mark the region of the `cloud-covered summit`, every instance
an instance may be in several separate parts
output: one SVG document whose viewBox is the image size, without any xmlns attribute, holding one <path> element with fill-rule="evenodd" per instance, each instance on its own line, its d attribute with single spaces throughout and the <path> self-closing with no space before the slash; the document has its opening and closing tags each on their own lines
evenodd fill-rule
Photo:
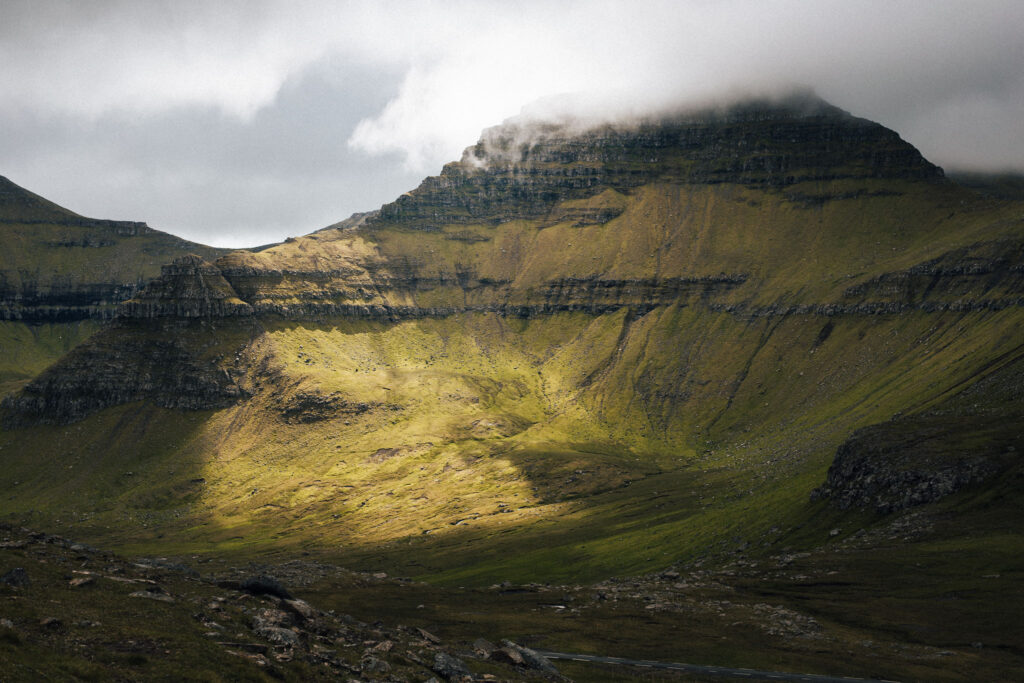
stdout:
<svg viewBox="0 0 1024 683">
<path fill-rule="evenodd" d="M 1024 4 L 1014 0 L 863 2 L 776 0 L 571 0 L 567 2 L 369 2 L 284 1 L 172 2 L 7 0 L 0 11 L 0 173 L 83 214 L 142 220 L 193 239 L 219 244 L 256 244 L 311 230 L 388 201 L 455 158 L 486 128 L 519 113 L 524 105 L 549 106 L 567 92 L 594 117 L 640 113 L 677 104 L 808 86 L 841 107 L 895 129 L 941 166 L 1024 169 L 1024 40 Z"/>
</svg>

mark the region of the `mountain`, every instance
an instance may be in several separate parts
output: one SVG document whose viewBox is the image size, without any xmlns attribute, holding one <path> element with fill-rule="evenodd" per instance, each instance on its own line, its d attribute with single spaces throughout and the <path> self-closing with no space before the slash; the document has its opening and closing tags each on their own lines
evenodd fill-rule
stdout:
<svg viewBox="0 0 1024 683">
<path fill-rule="evenodd" d="M 134 296 L 147 282 L 159 274 L 161 264 L 193 252 L 212 259 L 226 251 L 192 243 L 148 227 L 145 223 L 86 218 L 59 206 L 0 176 L 0 288 L 0 346 L 3 358 L 0 362 L 0 393 L 7 393 L 18 387 L 98 329 L 100 322 L 114 317 L 118 303 Z"/>
<path fill-rule="evenodd" d="M 377 213 L 260 251 L 179 258 L 121 307 L 114 321 L 3 403 L 3 512 L 12 521 L 64 531 L 129 552 L 183 555 L 210 553 L 272 561 L 304 553 L 364 570 L 382 569 L 452 587 L 503 582 L 609 582 L 611 576 L 639 576 L 636 593 L 665 591 L 687 568 L 706 589 L 711 566 L 754 606 L 777 598 L 827 624 L 809 666 L 828 667 L 849 638 L 958 651 L 957 664 L 929 651 L 911 664 L 894 654 L 866 674 L 954 680 L 972 670 L 1007 671 L 1020 661 L 1020 577 L 1021 324 L 1024 320 L 1024 207 L 1018 202 L 985 197 L 952 182 L 893 131 L 806 96 L 596 126 L 514 120 L 489 130 L 460 159 Z M 911 590 L 895 595 L 884 588 L 911 570 L 919 588 L 974 597 L 941 605 Z M 891 623 L 935 622 L 939 608 L 957 616 L 945 630 L 894 632 Z M 642 631 L 635 652 L 680 657 L 665 638 Z M 994 660 L 972 654 L 975 640 L 1001 649 Z M 768 577 L 753 566 L 802 567 Z"/>
</svg>

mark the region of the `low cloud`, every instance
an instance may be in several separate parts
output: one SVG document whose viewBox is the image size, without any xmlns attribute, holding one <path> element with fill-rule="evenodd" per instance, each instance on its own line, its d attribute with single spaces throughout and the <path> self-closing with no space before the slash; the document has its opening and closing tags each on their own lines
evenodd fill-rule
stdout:
<svg viewBox="0 0 1024 683">
<path fill-rule="evenodd" d="M 155 226 L 207 242 L 254 244 L 313 229 L 389 200 L 475 143 L 481 130 L 523 111 L 562 106 L 567 92 L 582 116 L 619 118 L 676 105 L 807 86 L 844 109 L 894 128 L 935 162 L 947 167 L 1024 169 L 1024 40 L 1024 4 L 1017 0 L 956 1 L 722 0 L 590 0 L 498 2 L 276 1 L 174 2 L 6 0 L 0 23 L 0 173 L 85 214 L 150 221 Z"/>
<path fill-rule="evenodd" d="M 408 167 L 429 171 L 471 143 L 480 129 L 517 113 L 522 105 L 566 92 L 591 105 L 589 114 L 597 118 L 643 112 L 667 106 L 808 87 L 842 107 L 897 129 L 942 164 L 1003 166 L 1024 164 L 1024 124 L 1019 114 L 1024 103 L 1024 41 L 1019 40 L 1019 27 L 1024 25 L 1024 4 L 1018 2 L 942 3 L 911 1 L 816 2 L 727 0 L 723 2 L 664 2 L 568 4 L 541 26 L 530 13 L 511 13 L 496 24 L 475 27 L 467 41 L 452 47 L 445 58 L 408 70 L 399 92 L 382 111 L 361 121 L 349 143 L 371 153 L 389 151 L 404 154 Z"/>
</svg>

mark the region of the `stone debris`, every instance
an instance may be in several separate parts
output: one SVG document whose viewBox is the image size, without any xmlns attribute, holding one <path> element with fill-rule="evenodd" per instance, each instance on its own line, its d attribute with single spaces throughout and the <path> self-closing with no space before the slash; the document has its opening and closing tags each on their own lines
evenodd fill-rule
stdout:
<svg viewBox="0 0 1024 683">
<path fill-rule="evenodd" d="M 144 598 L 169 603 L 175 602 L 174 598 L 168 594 L 158 586 L 151 586 L 145 590 L 133 592 L 129 594 L 129 597 L 140 598 Z"/>
</svg>

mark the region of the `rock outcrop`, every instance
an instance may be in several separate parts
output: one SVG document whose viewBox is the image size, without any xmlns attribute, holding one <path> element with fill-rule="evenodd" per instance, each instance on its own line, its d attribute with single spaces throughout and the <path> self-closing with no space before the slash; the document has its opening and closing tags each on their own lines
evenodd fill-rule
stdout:
<svg viewBox="0 0 1024 683">
<path fill-rule="evenodd" d="M 965 428 L 973 433 L 980 425 L 951 423 L 947 419 L 927 420 L 896 420 L 872 426 L 857 431 L 839 447 L 824 484 L 814 492 L 814 498 L 824 498 L 840 509 L 867 508 L 886 514 L 937 501 L 968 486 L 982 482 L 1005 468 L 1006 446 L 987 444 L 980 451 L 971 448 L 959 449 L 950 442 L 963 438 Z"/>
<path fill-rule="evenodd" d="M 1018 465 L 1024 448 L 1024 437 L 1019 428 L 1024 421 L 1024 361 L 1011 359 L 947 400 L 922 414 L 894 416 L 892 420 L 856 430 L 838 449 L 825 481 L 811 496 L 815 499 L 826 499 L 839 509 L 866 508 L 885 514 L 936 501 L 1005 472 Z"/>
<path fill-rule="evenodd" d="M 193 254 L 178 258 L 169 265 L 163 266 L 161 276 L 155 280 L 136 297 L 122 304 L 120 315 L 126 318 L 142 319 L 171 317 L 178 318 L 219 318 L 252 314 L 252 307 L 240 299 L 218 268 Z"/>
<path fill-rule="evenodd" d="M 74 349 L 56 365 L 45 371 L 18 393 L 3 399 L 4 426 L 8 428 L 32 424 L 68 424 L 107 407 L 148 399 L 163 407 L 181 409 L 207 409 L 225 406 L 247 395 L 239 381 L 240 374 L 231 358 L 208 357 L 207 348 L 224 346 L 215 332 L 199 322 L 171 322 L 155 325 L 126 320 L 116 324 L 88 342 Z"/>
</svg>

